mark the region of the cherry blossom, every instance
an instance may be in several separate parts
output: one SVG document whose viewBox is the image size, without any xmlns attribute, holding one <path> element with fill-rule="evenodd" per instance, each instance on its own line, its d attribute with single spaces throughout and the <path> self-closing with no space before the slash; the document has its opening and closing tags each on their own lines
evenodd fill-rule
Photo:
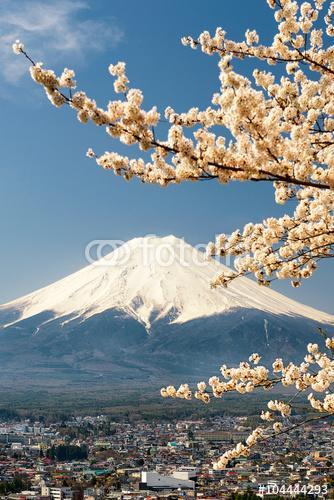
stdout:
<svg viewBox="0 0 334 500">
<path fill-rule="evenodd" d="M 276 202 L 283 205 L 289 202 L 290 212 L 282 217 L 267 217 L 260 223 L 251 223 L 229 235 L 222 233 L 209 245 L 208 252 L 211 256 L 233 256 L 236 271 L 218 276 L 212 286 L 227 285 L 230 281 L 242 275 L 253 274 L 260 285 L 269 286 L 274 279 L 289 279 L 293 287 L 297 287 L 314 273 L 320 260 L 334 257 L 334 103 L 334 46 L 330 43 L 334 33 L 334 3 L 323 0 L 299 3 L 294 0 L 268 0 L 269 7 L 273 9 L 277 30 L 270 45 L 262 44 L 257 31 L 247 29 L 244 41 L 237 42 L 228 38 L 226 32 L 219 26 L 213 35 L 205 31 L 195 38 L 188 36 L 181 38 L 184 45 L 218 58 L 219 84 L 210 104 L 204 109 L 194 107 L 180 113 L 168 106 L 163 114 L 169 125 L 165 137 L 160 130 L 163 119 L 155 106 L 147 110 L 143 108 L 144 96 L 139 89 L 131 88 L 124 61 L 109 65 L 109 71 L 114 80 L 114 90 L 117 96 L 110 101 L 105 109 L 97 105 L 96 101 L 80 90 L 71 94 L 76 85 L 73 70 L 66 68 L 58 78 L 53 71 L 33 62 L 19 40 L 13 44 L 13 53 L 25 55 L 32 64 L 30 71 L 32 78 L 43 87 L 50 102 L 58 108 L 66 104 L 75 111 L 81 124 L 91 122 L 105 129 L 110 136 L 129 146 L 136 146 L 144 155 L 131 158 L 112 150 L 101 154 L 87 154 L 100 166 L 128 180 L 137 178 L 146 183 L 154 183 L 162 186 L 189 181 L 215 180 L 223 184 L 234 181 L 269 182 L 273 184 Z M 254 69 L 252 78 L 247 78 L 233 69 L 233 60 L 247 58 L 281 67 L 280 74 L 263 69 Z"/>
<path fill-rule="evenodd" d="M 267 391 L 279 386 L 288 387 L 294 387 L 297 391 L 289 401 L 273 399 L 269 400 L 266 409 L 261 411 L 260 418 L 268 425 L 255 428 L 246 440 L 246 444 L 238 443 L 236 447 L 225 452 L 214 465 L 215 469 L 225 468 L 232 459 L 249 454 L 252 448 L 261 442 L 274 438 L 278 434 L 290 432 L 297 426 L 303 425 L 311 421 L 334 415 L 334 337 L 328 337 L 323 331 L 322 333 L 325 338 L 325 347 L 327 352 L 322 352 L 318 344 L 314 343 L 308 344 L 304 361 L 298 365 L 290 362 L 285 365 L 280 357 L 273 361 L 271 368 L 255 364 L 261 360 L 259 354 L 255 353 L 250 356 L 250 363 L 241 361 L 238 367 L 228 367 L 224 364 L 221 368 L 222 379 L 217 376 L 212 376 L 206 385 L 204 381 L 197 383 L 197 389 L 194 393 L 187 384 L 182 384 L 178 390 L 172 386 L 161 389 L 161 395 L 166 398 L 170 397 L 190 400 L 193 397 L 208 404 L 212 398 L 223 398 L 225 393 L 236 392 L 243 394 L 263 389 Z M 296 424 L 291 424 L 290 419 L 293 408 L 293 403 L 300 394 L 309 392 L 308 399 L 310 406 L 311 417 Z M 319 397 L 313 393 L 324 393 L 324 397 Z M 321 413 L 315 417 L 312 412 Z"/>
</svg>

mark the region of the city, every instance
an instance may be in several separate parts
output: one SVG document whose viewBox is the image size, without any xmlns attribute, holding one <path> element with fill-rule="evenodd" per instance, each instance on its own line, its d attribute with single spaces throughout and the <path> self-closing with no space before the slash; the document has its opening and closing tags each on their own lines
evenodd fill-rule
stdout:
<svg viewBox="0 0 334 500">
<path fill-rule="evenodd" d="M 311 491 L 315 494 L 314 498 L 334 498 L 334 427 L 332 421 L 327 420 L 304 427 L 282 436 L 255 451 L 249 456 L 233 460 L 225 470 L 213 470 L 212 462 L 232 444 L 246 439 L 252 428 L 252 420 L 247 417 L 218 417 L 181 420 L 159 420 L 148 422 L 141 420 L 128 422 L 113 420 L 107 415 L 75 417 L 63 422 L 46 423 L 29 420 L 0 422 L 0 498 L 12 500 L 110 499 L 197 498 L 233 498 L 233 493 L 252 492 L 260 497 L 282 498 L 291 496 L 291 491 L 305 493 L 305 498 L 312 498 Z M 279 493 L 280 497 L 272 495 Z"/>
</svg>

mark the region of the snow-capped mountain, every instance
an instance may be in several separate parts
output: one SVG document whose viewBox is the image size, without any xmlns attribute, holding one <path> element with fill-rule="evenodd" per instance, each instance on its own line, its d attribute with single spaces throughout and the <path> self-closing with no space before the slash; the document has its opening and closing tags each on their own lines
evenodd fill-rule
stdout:
<svg viewBox="0 0 334 500">
<path fill-rule="evenodd" d="M 194 319 L 223 313 L 236 308 L 256 309 L 280 315 L 300 316 L 324 323 L 334 323 L 334 317 L 298 303 L 274 291 L 259 286 L 245 277 L 235 281 L 227 288 L 210 289 L 210 283 L 218 273 L 229 271 L 227 267 L 214 260 L 208 260 L 205 255 L 183 241 L 173 236 L 163 238 L 153 237 L 133 239 L 104 258 L 53 284 L 0 307 L 0 314 L 13 309 L 18 313 L 16 319 L 1 326 L 8 326 L 46 311 L 53 311 L 53 318 L 71 315 L 71 318 L 79 317 L 85 319 L 110 309 L 122 310 L 145 325 L 149 329 L 152 323 L 172 314 L 171 323 L 183 323 Z"/>
<path fill-rule="evenodd" d="M 275 344 L 281 343 L 287 354 L 299 355 L 301 346 L 312 337 L 317 326 L 334 326 L 334 317 L 294 301 L 272 290 L 258 286 L 254 281 L 244 278 L 235 281 L 227 288 L 212 289 L 209 285 L 216 275 L 229 269 L 214 260 L 208 260 L 205 255 L 178 238 L 171 236 L 165 238 L 151 237 L 134 239 L 113 251 L 104 258 L 57 282 L 21 298 L 0 306 L 0 358 L 10 370 L 10 362 L 26 356 L 39 367 L 42 353 L 50 368 L 56 360 L 69 369 L 98 371 L 102 373 L 126 374 L 143 370 L 153 374 L 161 369 L 185 371 L 192 359 L 200 359 L 202 368 L 206 360 L 211 367 L 225 354 L 229 361 L 236 361 L 241 355 L 262 349 L 267 357 L 272 357 Z M 13 349 L 18 355 L 13 359 Z M 130 365 L 124 370 L 124 364 Z"/>
</svg>

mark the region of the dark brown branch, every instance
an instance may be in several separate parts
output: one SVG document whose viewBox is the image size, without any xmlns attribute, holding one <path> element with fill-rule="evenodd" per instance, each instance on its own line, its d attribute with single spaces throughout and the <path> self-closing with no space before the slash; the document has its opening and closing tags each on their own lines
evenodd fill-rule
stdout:
<svg viewBox="0 0 334 500">
<path fill-rule="evenodd" d="M 309 423 L 318 421 L 331 417 L 332 415 L 328 413 L 315 417 L 313 417 L 305 420 L 285 429 L 283 429 L 280 431 L 276 433 L 274 433 L 261 439 L 257 441 L 257 443 L 262 442 L 264 442 L 268 440 L 276 437 L 283 434 L 286 434 Z"/>
</svg>

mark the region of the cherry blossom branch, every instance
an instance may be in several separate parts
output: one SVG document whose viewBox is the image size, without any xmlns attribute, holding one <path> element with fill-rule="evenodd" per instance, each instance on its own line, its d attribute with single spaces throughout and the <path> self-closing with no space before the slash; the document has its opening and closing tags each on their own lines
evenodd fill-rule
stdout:
<svg viewBox="0 0 334 500">
<path fill-rule="evenodd" d="M 321 351 L 318 345 L 310 343 L 307 347 L 307 352 L 303 362 L 299 365 L 292 363 L 284 364 L 282 358 L 277 358 L 272 365 L 273 376 L 268 368 L 259 364 L 261 357 L 255 352 L 249 358 L 249 362 L 240 362 L 239 366 L 230 368 L 225 365 L 221 366 L 222 380 L 216 376 L 211 377 L 208 383 L 209 391 L 205 382 L 198 382 L 197 391 L 193 394 L 188 384 L 181 384 L 177 390 L 173 385 L 161 389 L 161 395 L 165 398 L 177 398 L 189 400 L 193 397 L 207 404 L 211 401 L 211 397 L 220 398 L 227 392 L 237 392 L 241 394 L 250 393 L 257 389 L 272 390 L 276 385 L 280 384 L 284 387 L 294 386 L 298 391 L 287 401 L 281 400 L 270 400 L 267 404 L 268 410 L 262 410 L 260 417 L 263 421 L 271 423 L 274 432 L 268 434 L 268 427 L 258 427 L 251 432 L 245 443 L 239 443 L 232 449 L 225 452 L 213 466 L 218 470 L 226 467 L 231 459 L 241 456 L 247 456 L 255 445 L 265 442 L 280 435 L 289 433 L 298 428 L 334 415 L 334 394 L 333 390 L 334 378 L 334 358 Z M 308 400 L 313 410 L 318 411 L 320 415 L 307 418 L 295 424 L 284 427 L 278 417 L 285 419 L 291 416 L 293 408 L 292 404 L 299 395 L 310 390 L 325 394 L 323 401 L 316 398 L 311 392 L 308 396 Z M 329 337 L 321 329 L 320 334 L 324 337 L 327 351 L 334 353 L 334 337 Z M 282 375 L 274 375 L 278 373 Z"/>
<path fill-rule="evenodd" d="M 291 0 L 280 2 L 268 0 L 269 6 L 274 9 L 278 30 L 269 46 L 259 45 L 259 37 L 255 30 L 246 30 L 244 42 L 235 42 L 226 38 L 226 34 L 219 26 L 213 37 L 205 31 L 195 40 L 190 37 L 183 38 L 181 42 L 194 48 L 200 47 L 205 54 L 218 53 L 220 90 L 212 96 L 212 105 L 203 110 L 192 108 L 184 113 L 176 113 L 170 106 L 165 109 L 165 118 L 170 123 L 166 140 L 159 139 L 156 127 L 162 120 L 155 106 L 147 111 L 142 108 L 143 96 L 141 90 L 130 88 L 124 62 L 120 62 L 108 68 L 114 79 L 114 90 L 123 100 L 111 100 L 106 109 L 99 108 L 94 100 L 81 91 L 71 92 L 76 86 L 73 70 L 65 69 L 60 77 L 33 61 L 19 41 L 13 44 L 15 54 L 23 54 L 32 65 L 30 72 L 33 79 L 43 87 L 52 104 L 59 108 L 65 103 L 75 111 L 80 122 L 104 127 L 110 136 L 130 146 L 135 145 L 146 154 L 145 158 L 129 158 L 116 152 L 107 152 L 99 156 L 90 148 L 87 153 L 100 166 L 128 179 L 139 178 L 142 182 L 166 185 L 188 181 L 215 180 L 223 184 L 234 181 L 269 182 L 273 184 L 276 202 L 280 204 L 293 200 L 294 212 L 289 216 L 265 219 L 261 224 L 247 224 L 241 233 L 235 230 L 228 238 L 225 234 L 218 235 L 216 243 L 209 245 L 208 253 L 212 255 L 230 255 L 235 257 L 236 272 L 217 280 L 216 284 L 225 285 L 237 277 L 253 274 L 260 284 L 269 285 L 274 279 L 290 279 L 293 286 L 299 286 L 302 280 L 310 277 L 316 269 L 319 260 L 331 258 L 333 254 L 334 208 L 334 114 L 332 84 L 334 68 L 333 56 L 334 45 L 324 46 L 323 32 L 314 26 L 322 11 L 322 2 L 317 0 L 314 6 L 304 1 L 300 6 Z M 286 74 L 279 79 L 268 71 L 254 69 L 252 81 L 232 69 L 232 60 L 236 58 L 252 57 L 260 61 L 283 63 Z M 334 37 L 334 2 L 321 18 L 328 38 Z M 303 67 L 316 73 L 316 79 L 310 79 Z M 216 130 L 226 132 L 229 140 Z M 186 136 L 185 128 L 192 128 Z"/>
<path fill-rule="evenodd" d="M 278 181 L 300 186 L 311 187 L 319 189 L 331 189 L 328 184 L 295 178 L 290 176 L 277 174 L 264 169 L 260 169 L 255 172 L 263 177 L 249 177 L 249 180 L 255 182 L 273 182 Z M 158 148 L 163 150 L 167 153 L 170 153 L 176 155 L 182 153 L 177 148 L 168 146 L 155 138 L 155 133 L 153 133 L 153 140 L 150 141 L 149 148 Z M 233 172 L 245 172 L 246 170 L 242 167 L 223 164 L 210 161 L 207 165 L 218 169 Z M 197 176 L 190 176 L 189 180 L 210 180 L 219 179 L 219 175 L 215 175 L 205 172 L 200 174 Z M 58 87 L 54 87 L 54 91 L 58 92 L 65 102 L 70 105 L 73 104 L 71 87 L 69 88 L 70 96 L 68 96 L 61 91 Z M 136 141 L 140 144 L 142 140 L 140 136 L 123 127 L 121 128 L 122 132 L 131 134 Z M 34 67 L 36 64 L 24 49 L 20 51 Z M 172 182 L 177 180 L 177 176 L 171 176 L 164 179 L 168 182 Z M 196 163 L 201 162 L 202 159 L 195 156 L 190 156 L 191 160 Z M 117 125 L 113 123 L 107 123 L 106 126 L 110 128 L 117 127 Z M 275 161 L 279 162 L 277 158 L 268 150 Z M 128 169 L 124 169 L 125 173 Z M 82 110 L 84 108 L 78 108 Z"/>
</svg>

